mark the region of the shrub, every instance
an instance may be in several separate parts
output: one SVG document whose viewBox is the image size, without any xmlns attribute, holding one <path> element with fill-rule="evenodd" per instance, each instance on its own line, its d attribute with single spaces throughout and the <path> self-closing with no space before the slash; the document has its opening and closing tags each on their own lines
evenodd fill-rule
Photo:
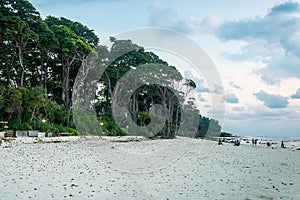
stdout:
<svg viewBox="0 0 300 200">
<path fill-rule="evenodd" d="M 66 127 L 64 128 L 65 132 L 68 132 L 70 136 L 78 136 L 79 134 L 79 132 L 75 129 L 70 127 Z"/>
</svg>

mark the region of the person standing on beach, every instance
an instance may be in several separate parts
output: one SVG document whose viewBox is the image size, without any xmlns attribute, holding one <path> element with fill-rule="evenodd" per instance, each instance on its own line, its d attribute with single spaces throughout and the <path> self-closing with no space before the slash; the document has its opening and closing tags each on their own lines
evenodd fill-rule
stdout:
<svg viewBox="0 0 300 200">
<path fill-rule="evenodd" d="M 254 145 L 255 141 L 254 137 L 253 139 L 252 137 L 252 145 Z"/>
<path fill-rule="evenodd" d="M 284 143 L 282 140 L 281 144 L 281 148 L 285 148 Z"/>
<path fill-rule="evenodd" d="M 221 139 L 218 140 L 218 145 L 223 145 L 223 144 Z"/>
</svg>

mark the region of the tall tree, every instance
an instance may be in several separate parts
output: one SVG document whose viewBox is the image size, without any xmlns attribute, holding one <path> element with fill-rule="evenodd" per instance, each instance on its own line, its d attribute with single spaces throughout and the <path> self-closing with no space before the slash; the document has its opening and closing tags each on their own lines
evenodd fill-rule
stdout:
<svg viewBox="0 0 300 200">
<path fill-rule="evenodd" d="M 2 76 L 1 77 L 1 82 L 5 82 L 8 87 L 12 84 L 11 77 L 12 71 L 15 65 L 16 65 L 15 61 L 17 57 L 16 52 L 10 37 L 9 36 L 9 29 L 11 25 L 14 21 L 14 17 L 1 15 L 2 13 L 0 15 L 0 25 L 1 23 L 0 30 L 0 57 L 2 62 L 0 63 L 1 67 L 0 70 Z"/>
<path fill-rule="evenodd" d="M 46 21 L 50 26 L 51 30 L 53 31 L 58 42 L 58 47 L 56 50 L 56 57 L 59 61 L 57 65 L 53 71 L 58 72 L 58 76 L 61 77 L 61 83 L 62 95 L 61 97 L 64 105 L 70 112 L 71 106 L 71 89 L 72 85 L 71 82 L 71 78 L 76 78 L 71 76 L 72 71 L 78 71 L 81 63 L 92 50 L 92 47 L 84 39 L 84 38 L 78 35 L 71 29 L 64 25 L 58 25 L 54 23 L 58 20 L 52 17 L 46 18 Z M 68 125 L 69 123 L 69 117 L 68 119 Z"/>
<path fill-rule="evenodd" d="M 31 29 L 31 25 L 33 25 L 37 20 L 41 20 L 40 15 L 32 5 L 31 3 L 25 0 L 2 0 L 0 3 L 0 7 L 1 15 L 0 13 L 1 31 L 0 35 L 1 49 L 1 54 L 5 64 L 5 72 L 7 81 L 7 85 L 11 85 L 11 74 L 13 70 L 19 73 L 19 77 L 17 77 L 14 81 L 16 85 L 24 86 L 25 64 L 24 58 L 25 54 L 30 55 L 30 43 L 36 43 L 38 40 L 38 35 Z M 18 68 L 14 68 L 14 66 L 18 66 Z M 17 75 L 15 72 L 15 76 Z"/>
<path fill-rule="evenodd" d="M 38 35 L 33 31 L 30 28 L 26 22 L 17 18 L 16 18 L 14 22 L 11 26 L 12 27 L 9 31 L 9 36 L 11 37 L 13 45 L 17 52 L 18 58 L 18 63 L 20 67 L 19 71 L 20 73 L 19 82 L 20 80 L 19 84 L 22 88 L 24 85 L 24 78 L 25 72 L 24 55 L 26 52 L 30 43 L 37 43 L 38 39 Z"/>
</svg>

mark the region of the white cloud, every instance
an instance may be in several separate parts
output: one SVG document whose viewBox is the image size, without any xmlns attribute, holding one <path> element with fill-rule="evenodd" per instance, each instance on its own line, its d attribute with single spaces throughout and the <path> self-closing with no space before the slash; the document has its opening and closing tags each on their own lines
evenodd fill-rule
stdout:
<svg viewBox="0 0 300 200">
<path fill-rule="evenodd" d="M 239 100 L 235 94 L 229 93 L 230 94 L 226 94 L 224 98 L 227 103 L 235 104 L 240 102 L 239 101 Z"/>
<path fill-rule="evenodd" d="M 264 103 L 264 105 L 270 108 L 286 108 L 289 103 L 287 100 L 287 98 L 280 95 L 269 94 L 266 92 L 262 90 L 259 92 L 254 94 L 258 100 L 265 102 Z"/>
<path fill-rule="evenodd" d="M 300 99 L 300 88 L 298 89 L 297 89 L 296 93 L 291 96 L 291 98 L 296 99 Z"/>
<path fill-rule="evenodd" d="M 243 51 L 235 54 L 229 53 L 223 53 L 227 58 L 235 60 L 254 60 L 256 59 L 261 60 L 266 64 L 264 68 L 259 70 L 253 71 L 261 76 L 262 80 L 269 84 L 279 84 L 281 79 L 293 77 L 297 77 L 300 78 L 300 42 L 300 18 L 299 3 L 291 2 L 287 2 L 275 6 L 271 8 L 268 14 L 262 17 L 258 17 L 251 19 L 246 19 L 237 21 L 233 21 L 224 23 L 217 28 L 215 32 L 217 36 L 225 41 L 232 40 L 241 40 L 250 43 L 241 49 Z"/>
</svg>

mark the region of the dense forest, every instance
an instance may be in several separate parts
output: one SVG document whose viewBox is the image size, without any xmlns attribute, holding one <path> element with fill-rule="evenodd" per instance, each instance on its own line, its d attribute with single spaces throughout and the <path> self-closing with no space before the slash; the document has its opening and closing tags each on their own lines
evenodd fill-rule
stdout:
<svg viewBox="0 0 300 200">
<path fill-rule="evenodd" d="M 95 110 L 99 124 L 106 135 L 124 135 L 133 133 L 135 131 L 122 128 L 113 118 L 112 99 L 113 94 L 117 89 L 117 84 L 121 77 L 134 67 L 144 66 L 151 70 L 151 65 L 160 66 L 165 69 L 172 69 L 172 74 L 167 74 L 163 85 L 147 84 L 146 77 L 139 77 L 145 79 L 145 84 L 137 89 L 129 98 L 128 109 L 132 120 L 138 127 L 146 127 L 151 121 L 149 112 L 152 105 L 159 104 L 166 108 L 169 116 L 164 127 L 153 136 L 174 137 L 178 132 L 183 122 L 188 128 L 190 123 L 198 123 L 197 129 L 192 129 L 188 135 L 192 137 L 203 137 L 209 132 L 220 136 L 221 128 L 216 120 L 202 116 L 196 107 L 193 99 L 184 100 L 188 92 L 194 89 L 197 85 L 191 80 L 184 79 L 175 67 L 169 65 L 152 52 L 145 51 L 145 49 L 129 40 L 120 40 L 110 37 L 111 47 L 100 45 L 100 40 L 93 30 L 82 24 L 62 17 L 60 18 L 49 16 L 43 19 L 31 3 L 25 0 L 1 0 L 0 7 L 0 115 L 0 121 L 8 121 L 9 128 L 15 130 L 37 130 L 54 133 L 67 132 L 71 134 L 88 134 L 89 127 L 83 128 L 87 133 L 78 132 L 74 123 L 72 93 L 76 77 L 81 66 L 85 63 L 88 56 L 93 52 L 103 62 L 110 63 L 98 81 L 99 89 L 94 96 L 93 106 Z M 188 88 L 186 94 L 180 94 L 180 98 L 175 98 L 173 92 L 167 87 L 175 81 L 182 82 Z M 188 121 L 182 122 L 183 110 L 187 110 L 185 114 L 190 116 Z M 126 49 L 131 49 L 126 54 L 121 53 Z"/>
</svg>

